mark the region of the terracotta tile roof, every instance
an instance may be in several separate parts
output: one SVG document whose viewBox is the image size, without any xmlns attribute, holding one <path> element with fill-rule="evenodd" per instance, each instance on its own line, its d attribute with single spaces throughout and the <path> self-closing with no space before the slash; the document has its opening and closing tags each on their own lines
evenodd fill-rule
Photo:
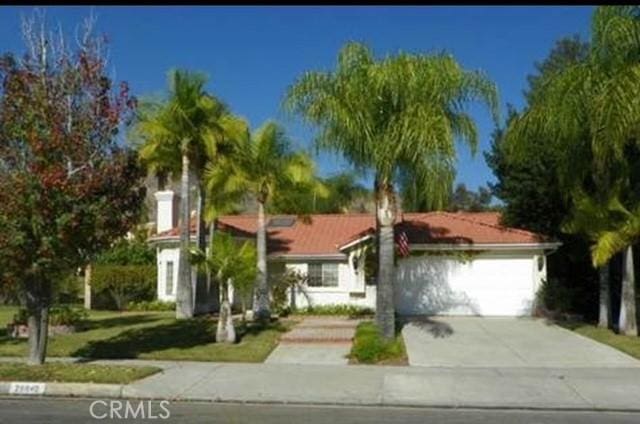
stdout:
<svg viewBox="0 0 640 424">
<path fill-rule="evenodd" d="M 428 213 L 404 213 L 402 221 L 396 225 L 396 230 L 403 229 L 407 234 L 410 243 L 433 243 L 456 244 L 464 243 L 479 244 L 489 243 L 494 244 L 535 243 L 548 241 L 545 237 L 528 231 L 501 226 L 499 222 L 500 214 L 493 212 L 472 213 L 462 212 L 432 212 Z M 316 214 L 309 217 L 308 222 L 300 218 L 295 218 L 294 224 L 289 227 L 268 227 L 268 249 L 270 254 L 305 255 L 333 255 L 341 253 L 339 247 L 374 232 L 375 222 L 373 214 Z M 219 230 L 228 231 L 237 236 L 255 237 L 257 222 L 257 215 L 234 215 L 219 218 Z M 179 237 L 179 228 L 175 228 L 153 237 L 157 239 Z M 195 233 L 195 222 L 192 222 L 191 229 Z"/>
<path fill-rule="evenodd" d="M 456 244 L 464 243 L 477 244 L 510 244 L 537 243 L 547 241 L 544 236 L 524 230 L 503 226 L 499 224 L 500 216 L 497 212 L 482 212 L 478 213 L 462 212 L 451 213 L 447 212 L 435 212 L 433 213 L 419 213 L 405 214 L 404 219 L 397 227 L 405 230 L 410 243 L 433 243 Z"/>
</svg>

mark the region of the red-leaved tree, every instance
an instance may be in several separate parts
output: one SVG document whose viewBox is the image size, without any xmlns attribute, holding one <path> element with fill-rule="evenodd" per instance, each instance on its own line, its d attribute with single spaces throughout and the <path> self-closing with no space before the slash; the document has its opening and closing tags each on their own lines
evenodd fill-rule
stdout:
<svg viewBox="0 0 640 424">
<path fill-rule="evenodd" d="M 85 21 L 72 49 L 61 33 L 54 35 L 47 31 L 44 18 L 36 14 L 23 22 L 23 33 L 26 43 L 26 53 L 21 57 L 7 54 L 0 58 L 0 283 L 18 290 L 28 309 L 29 339 L 29 363 L 40 364 L 45 361 L 48 329 L 48 311 L 56 281 L 63 275 L 85 264 L 91 257 L 128 231 L 139 218 L 144 195 L 143 171 L 133 154 L 118 137 L 131 118 L 135 103 L 125 82 L 114 88 L 106 71 L 105 38 L 92 35 L 93 19 Z"/>
</svg>

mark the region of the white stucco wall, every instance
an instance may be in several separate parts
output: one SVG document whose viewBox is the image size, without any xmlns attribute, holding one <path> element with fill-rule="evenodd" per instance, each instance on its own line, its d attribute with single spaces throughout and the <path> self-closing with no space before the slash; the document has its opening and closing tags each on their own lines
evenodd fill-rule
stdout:
<svg viewBox="0 0 640 424">
<path fill-rule="evenodd" d="M 546 268 L 538 270 L 538 257 L 542 252 L 515 252 L 485 253 L 475 257 L 470 262 L 462 262 L 452 257 L 427 255 L 407 258 L 399 261 L 394 295 L 397 313 L 407 315 L 420 314 L 510 316 L 530 315 L 540 280 L 546 276 Z"/>
<path fill-rule="evenodd" d="M 453 257 L 427 255 L 401 259 L 398 264 L 394 296 L 397 312 L 404 315 L 423 314 L 509 316 L 530 315 L 536 293 L 546 275 L 546 259 L 542 251 L 513 252 L 484 253 L 465 263 Z M 349 304 L 363 307 L 376 308 L 376 286 L 364 285 L 364 271 L 355 272 L 352 262 L 346 260 L 338 263 L 338 287 L 308 287 L 295 293 L 296 306 L 300 308 L 312 305 L 339 305 Z M 179 251 L 177 247 L 164 247 L 158 250 L 158 300 L 174 301 L 178 275 Z M 174 262 L 173 289 L 169 296 L 166 292 L 166 264 L 169 260 Z M 306 274 L 308 269 L 307 262 L 299 261 L 285 262 L 283 266 Z M 277 264 L 269 263 L 270 270 Z M 231 300 L 235 297 L 231 288 Z"/>
<path fill-rule="evenodd" d="M 347 304 L 364 307 L 375 308 L 375 287 L 364 285 L 364 273 L 361 269 L 356 273 L 351 264 L 346 261 L 338 263 L 338 286 L 334 287 L 306 287 L 305 289 L 296 291 L 295 296 L 295 302 L 297 307 L 302 308 L 310 306 L 329 305 L 343 305 Z M 287 268 L 306 274 L 308 270 L 308 264 L 305 262 L 294 262 L 285 264 Z"/>
</svg>

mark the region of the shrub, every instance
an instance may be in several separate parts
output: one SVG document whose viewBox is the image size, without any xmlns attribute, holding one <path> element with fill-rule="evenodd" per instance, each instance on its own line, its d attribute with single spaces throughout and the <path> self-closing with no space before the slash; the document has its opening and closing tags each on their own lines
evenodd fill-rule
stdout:
<svg viewBox="0 0 640 424">
<path fill-rule="evenodd" d="M 561 279 L 553 278 L 543 281 L 536 295 L 536 315 L 553 316 L 560 314 L 577 314 L 582 316 L 586 309 L 583 304 L 587 301 L 597 305 L 597 294 L 594 296 L 593 290 L 589 290 L 582 286 L 571 286 Z"/>
<path fill-rule="evenodd" d="M 154 265 L 156 262 L 156 250 L 150 247 L 146 242 L 143 235 L 133 239 L 123 239 L 119 240 L 108 250 L 104 252 L 97 258 L 96 263 L 102 265 Z"/>
<path fill-rule="evenodd" d="M 284 273 L 274 276 L 270 283 L 271 293 L 272 309 L 277 313 L 284 316 L 288 315 L 292 309 L 295 309 L 295 305 L 290 304 L 289 294 L 290 290 L 296 289 L 304 291 L 305 283 L 307 280 L 307 275 L 296 270 L 287 269 Z"/>
<path fill-rule="evenodd" d="M 128 303 L 132 301 L 140 302 L 154 300 L 156 293 L 156 268 L 152 265 L 95 265 L 92 271 L 92 291 L 93 303 L 96 308 L 123 310 Z"/>
<path fill-rule="evenodd" d="M 397 336 L 393 341 L 385 341 L 383 338 L 379 329 L 373 322 L 367 321 L 358 325 L 351 352 L 350 357 L 359 363 L 372 364 L 384 362 L 398 364 L 406 364 L 406 353 L 403 341 L 401 336 Z"/>
<path fill-rule="evenodd" d="M 150 301 L 141 301 L 137 302 L 133 301 L 129 302 L 126 309 L 130 311 L 168 311 L 175 310 L 175 302 L 171 302 L 158 300 L 154 300 Z"/>
<path fill-rule="evenodd" d="M 297 313 L 303 315 L 346 315 L 352 317 L 359 317 L 370 316 L 374 314 L 374 312 L 371 308 L 353 305 L 341 304 L 336 304 L 334 305 L 325 305 L 311 306 L 298 310 Z"/>
<path fill-rule="evenodd" d="M 74 271 L 59 280 L 55 287 L 54 298 L 54 303 L 62 303 L 60 304 L 78 302 L 81 293 L 83 289 L 84 279 L 76 274 Z"/>
<path fill-rule="evenodd" d="M 49 325 L 54 326 L 62 325 L 73 326 L 77 326 L 83 322 L 88 318 L 88 312 L 81 308 L 74 308 L 68 305 L 52 306 L 49 311 Z M 20 325 L 27 325 L 28 321 L 28 314 L 26 308 L 20 308 L 13 318 L 13 324 Z"/>
<path fill-rule="evenodd" d="M 21 307 L 13 317 L 12 323 L 18 325 L 27 325 L 28 319 L 28 314 L 26 309 Z"/>
<path fill-rule="evenodd" d="M 49 315 L 49 324 L 53 326 L 62 325 L 77 326 L 83 323 L 88 317 L 87 311 L 81 308 L 73 308 L 67 305 L 60 305 L 62 306 L 51 307 Z"/>
</svg>

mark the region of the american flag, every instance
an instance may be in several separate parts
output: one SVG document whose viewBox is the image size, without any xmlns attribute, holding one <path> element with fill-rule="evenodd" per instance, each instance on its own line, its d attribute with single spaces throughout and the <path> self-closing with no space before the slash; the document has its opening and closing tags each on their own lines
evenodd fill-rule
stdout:
<svg viewBox="0 0 640 424">
<path fill-rule="evenodd" d="M 410 251 L 408 238 L 405 232 L 405 231 L 402 230 L 397 234 L 396 239 L 396 243 L 398 247 L 398 250 L 401 256 L 405 257 L 410 255 Z"/>
</svg>

